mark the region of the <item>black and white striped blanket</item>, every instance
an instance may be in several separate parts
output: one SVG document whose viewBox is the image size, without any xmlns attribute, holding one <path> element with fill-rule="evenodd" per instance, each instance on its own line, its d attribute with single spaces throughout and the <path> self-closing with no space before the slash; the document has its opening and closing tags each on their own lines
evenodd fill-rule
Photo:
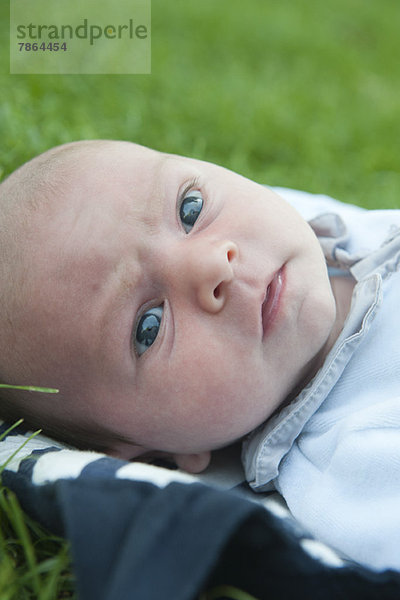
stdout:
<svg viewBox="0 0 400 600">
<path fill-rule="evenodd" d="M 400 599 L 400 574 L 392 572 L 375 573 L 343 560 L 331 549 L 308 535 L 293 519 L 278 496 L 254 494 L 247 488 L 237 461 L 231 461 L 230 451 L 220 454 L 204 475 L 195 477 L 175 470 L 143 463 L 122 461 L 102 454 L 71 449 L 41 435 L 29 439 L 31 434 L 20 427 L 7 432 L 9 426 L 0 422 L 0 463 L 3 467 L 2 483 L 16 493 L 24 510 L 52 531 L 69 539 L 79 595 L 82 600 L 194 600 L 204 589 L 221 584 L 235 585 L 258 598 L 357 599 Z"/>
</svg>

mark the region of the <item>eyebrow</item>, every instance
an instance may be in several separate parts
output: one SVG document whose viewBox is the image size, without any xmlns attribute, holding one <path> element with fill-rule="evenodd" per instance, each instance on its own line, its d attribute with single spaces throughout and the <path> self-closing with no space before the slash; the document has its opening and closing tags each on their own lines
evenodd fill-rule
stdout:
<svg viewBox="0 0 400 600">
<path fill-rule="evenodd" d="M 131 271 L 128 273 L 125 265 L 123 264 L 119 274 L 114 273 L 117 283 L 113 286 L 114 290 L 109 298 L 105 300 L 104 306 L 99 319 L 99 336 L 97 342 L 101 352 L 101 348 L 107 347 L 107 342 L 110 337 L 110 329 L 113 333 L 112 339 L 119 345 L 129 334 L 129 354 L 133 360 L 134 366 L 137 362 L 137 356 L 132 350 L 131 336 L 138 308 L 137 303 L 134 298 L 134 290 L 140 287 L 143 278 L 140 263 L 136 261 L 135 273 Z M 125 356 L 125 349 L 121 354 Z M 110 347 L 114 349 L 114 344 Z M 119 340 L 115 338 L 122 338 Z"/>
<path fill-rule="evenodd" d="M 163 172 L 166 164 L 171 158 L 171 156 L 160 153 L 159 159 L 154 166 L 155 175 L 152 179 L 151 184 L 146 202 L 146 211 L 141 211 L 141 222 L 148 228 L 150 232 L 154 232 L 157 228 L 159 222 L 162 217 L 162 210 L 160 215 L 156 209 L 157 204 L 164 206 L 166 198 L 165 195 L 165 190 Z"/>
</svg>

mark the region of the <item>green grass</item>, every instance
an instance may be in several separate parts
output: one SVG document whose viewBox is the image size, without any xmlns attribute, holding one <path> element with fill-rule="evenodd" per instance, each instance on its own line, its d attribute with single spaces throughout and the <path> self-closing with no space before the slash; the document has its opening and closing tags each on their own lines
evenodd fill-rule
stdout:
<svg viewBox="0 0 400 600">
<path fill-rule="evenodd" d="M 57 598 L 75 598 L 74 579 L 71 571 L 68 544 L 62 539 L 49 533 L 23 512 L 16 495 L 0 483 L 0 600 L 29 600 L 33 599 L 50 600 Z M 27 442 L 41 432 L 36 432 L 13 453 L 0 467 L 0 476 L 10 461 L 23 447 Z M 18 421 L 6 432 L 0 437 L 0 443 L 10 430 L 20 425 L 22 421 Z M 31 388 L 32 391 L 40 388 Z"/>
<path fill-rule="evenodd" d="M 37 600 L 51 600 L 57 598 L 75 598 L 73 577 L 71 573 L 68 547 L 63 540 L 50 534 L 23 513 L 14 494 L 1 485 L 0 490 L 0 596 L 1 600 Z"/>
<path fill-rule="evenodd" d="M 190 155 L 223 164 L 261 182 L 321 192 L 370 207 L 399 207 L 398 193 L 400 180 L 398 155 L 400 78 L 399 67 L 398 0 L 339 0 L 323 2 L 319 0 L 252 0 L 245 5 L 238 0 L 168 1 L 152 0 L 152 74 L 140 76 L 24 76 L 4 74 L 0 79 L 0 88 L 3 99 L 0 105 L 0 167 L 6 174 L 26 159 L 51 146 L 75 139 L 103 137 L 134 140 L 162 150 Z"/>
<path fill-rule="evenodd" d="M 258 181 L 324 193 L 371 208 L 400 207 L 399 125 L 400 121 L 399 12 L 398 0 L 289 0 L 201 0 L 152 0 L 152 74 L 147 76 L 21 76 L 8 74 L 8 25 L 7 3 L 3 0 L 0 5 L 0 32 L 2 42 L 0 84 L 0 173 L 6 175 L 24 161 L 51 146 L 76 139 L 89 138 L 128 139 L 163 150 L 215 161 Z M 68 563 L 65 546 L 51 538 L 18 512 L 14 498 L 1 489 L 0 598 L 57 597 L 58 588 L 49 583 L 52 578 L 64 585 L 62 573 Z M 21 523 L 25 523 L 29 537 L 23 531 Z"/>
</svg>

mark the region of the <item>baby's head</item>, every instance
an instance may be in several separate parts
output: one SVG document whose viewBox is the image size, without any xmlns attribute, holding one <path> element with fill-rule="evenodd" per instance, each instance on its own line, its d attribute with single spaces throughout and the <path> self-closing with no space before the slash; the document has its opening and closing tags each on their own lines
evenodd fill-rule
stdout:
<svg viewBox="0 0 400 600">
<path fill-rule="evenodd" d="M 210 451 L 236 441 L 268 418 L 296 388 L 314 373 L 323 356 L 335 318 L 335 305 L 322 252 L 313 231 L 297 212 L 272 191 L 214 164 L 161 153 L 128 142 L 90 141 L 59 146 L 25 164 L 0 185 L 0 250 L 2 255 L 0 317 L 0 378 L 8 383 L 58 387 L 59 395 L 10 392 L 1 400 L 1 415 L 9 419 L 23 416 L 28 423 L 80 446 L 99 448 L 128 459 L 153 450 L 168 453 L 183 467 L 195 471 L 206 465 Z"/>
</svg>

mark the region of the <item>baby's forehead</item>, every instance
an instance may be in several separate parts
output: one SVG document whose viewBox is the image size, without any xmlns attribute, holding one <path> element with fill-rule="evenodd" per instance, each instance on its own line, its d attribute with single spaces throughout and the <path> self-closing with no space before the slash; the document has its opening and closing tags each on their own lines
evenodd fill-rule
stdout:
<svg viewBox="0 0 400 600">
<path fill-rule="evenodd" d="M 84 192 L 89 194 L 93 191 L 97 191 L 120 188 L 126 183 L 133 184 L 139 186 L 146 183 L 150 179 L 157 179 L 157 171 L 163 158 L 167 155 L 143 146 L 129 142 L 105 141 L 96 141 L 87 143 L 78 144 L 71 149 L 71 153 L 60 166 L 61 183 L 64 191 L 68 188 L 76 193 Z"/>
<path fill-rule="evenodd" d="M 14 194 L 27 216 L 26 222 L 31 221 L 43 231 L 46 224 L 69 207 L 78 209 L 87 203 L 95 206 L 96 196 L 108 194 L 111 201 L 114 194 L 120 193 L 132 195 L 132 199 L 139 210 L 153 196 L 162 196 L 165 191 L 163 183 L 165 173 L 171 171 L 171 161 L 175 162 L 174 171 L 190 166 L 193 161 L 184 157 L 160 152 L 131 142 L 104 140 L 75 142 L 54 148 L 31 160 L 13 174 L 9 181 L 18 192 Z"/>
<path fill-rule="evenodd" d="M 57 210 L 65 199 L 69 197 L 70 193 L 89 192 L 96 187 L 105 186 L 121 175 L 121 167 L 122 163 L 140 166 L 137 170 L 138 176 L 144 173 L 149 164 L 159 153 L 142 146 L 128 142 L 119 142 L 108 140 L 92 140 L 71 143 L 53 148 L 27 162 L 14 172 L 0 187 L 4 193 L 4 197 L 10 200 L 9 204 L 19 205 L 21 209 L 34 213 L 39 212 Z"/>
<path fill-rule="evenodd" d="M 52 148 L 29 161 L 13 174 L 22 182 L 28 177 L 34 177 L 34 183 L 54 182 L 58 177 L 62 182 L 66 176 L 72 177 L 84 170 L 97 170 L 107 165 L 111 167 L 116 164 L 120 164 L 122 159 L 139 160 L 154 158 L 161 153 L 155 150 L 131 142 L 108 140 L 86 140 L 73 142 Z"/>
<path fill-rule="evenodd" d="M 47 254 L 54 242 L 54 249 L 63 246 L 64 237 L 66 242 L 62 254 L 66 255 L 66 248 L 70 246 L 70 240 L 82 241 L 82 236 L 89 246 L 91 236 L 101 237 L 101 232 L 119 220 L 123 223 L 127 215 L 138 223 L 148 216 L 142 214 L 147 204 L 151 204 L 155 182 L 162 163 L 166 155 L 132 143 L 124 142 L 99 141 L 99 142 L 80 143 L 51 151 L 46 159 L 48 163 L 48 171 L 42 179 L 35 193 L 38 198 L 37 205 L 28 228 L 38 247 L 43 243 L 41 255 Z M 38 159 L 37 168 L 42 170 L 42 165 Z M 29 168 L 35 167 L 34 162 Z"/>
</svg>

